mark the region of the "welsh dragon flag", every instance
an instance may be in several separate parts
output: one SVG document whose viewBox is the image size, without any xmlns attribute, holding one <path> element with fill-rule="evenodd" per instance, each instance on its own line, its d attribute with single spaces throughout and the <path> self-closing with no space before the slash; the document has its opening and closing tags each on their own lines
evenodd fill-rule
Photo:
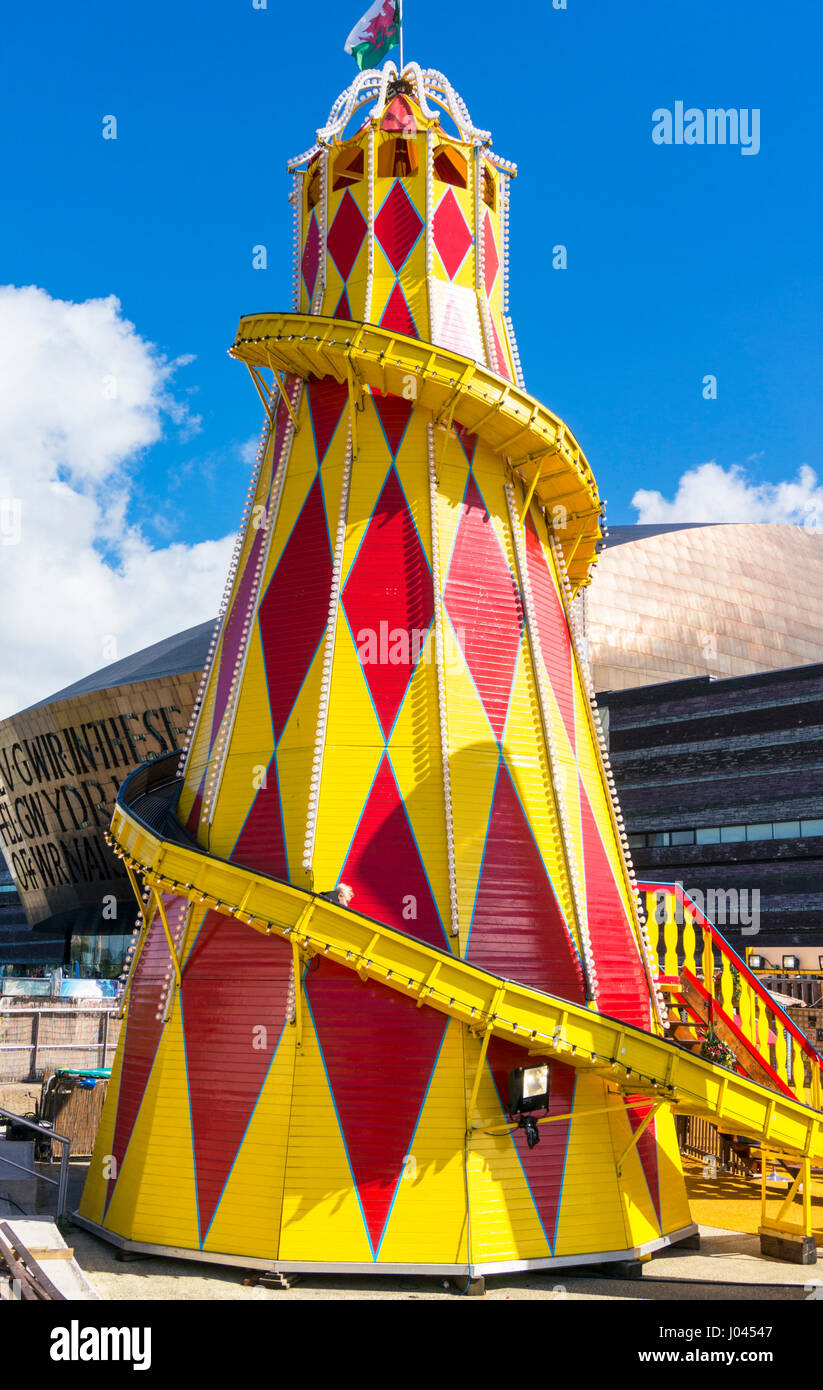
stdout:
<svg viewBox="0 0 823 1390">
<path fill-rule="evenodd" d="M 381 63 L 386 54 L 399 43 L 401 20 L 399 0 L 376 0 L 354 28 L 346 41 L 345 51 L 353 56 L 360 70 L 371 69 Z"/>
</svg>

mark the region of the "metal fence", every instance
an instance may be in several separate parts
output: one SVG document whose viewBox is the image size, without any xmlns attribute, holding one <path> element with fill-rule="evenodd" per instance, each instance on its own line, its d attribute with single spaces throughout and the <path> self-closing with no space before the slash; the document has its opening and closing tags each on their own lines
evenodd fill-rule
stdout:
<svg viewBox="0 0 823 1390">
<path fill-rule="evenodd" d="M 39 1081 L 58 1068 L 106 1067 L 111 1065 L 122 1022 L 109 1006 L 66 1007 L 62 1005 L 39 1008 L 33 1005 L 0 1010 L 0 1083 L 17 1083 Z"/>
</svg>

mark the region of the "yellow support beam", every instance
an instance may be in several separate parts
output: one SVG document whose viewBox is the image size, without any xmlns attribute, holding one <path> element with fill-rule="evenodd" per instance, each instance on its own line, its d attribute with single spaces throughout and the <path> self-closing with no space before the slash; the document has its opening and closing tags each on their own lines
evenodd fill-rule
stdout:
<svg viewBox="0 0 823 1390">
<path fill-rule="evenodd" d="M 624 1163 L 628 1156 L 636 1147 L 650 1123 L 654 1120 L 663 1102 L 656 1102 L 652 1107 L 634 1132 L 630 1141 L 617 1160 L 616 1167 L 618 1177 L 622 1174 Z"/>
</svg>

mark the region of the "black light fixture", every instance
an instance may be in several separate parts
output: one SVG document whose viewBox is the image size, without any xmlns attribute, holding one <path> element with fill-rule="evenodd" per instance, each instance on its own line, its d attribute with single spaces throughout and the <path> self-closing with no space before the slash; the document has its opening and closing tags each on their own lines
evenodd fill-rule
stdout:
<svg viewBox="0 0 823 1390">
<path fill-rule="evenodd" d="M 534 1111 L 548 1108 L 549 1094 L 549 1070 L 548 1063 L 532 1067 L 516 1068 L 509 1075 L 509 1110 L 512 1117 L 525 1115 L 529 1115 Z M 529 1125 L 527 1132 L 531 1148 L 533 1145 Z M 537 1143 L 537 1135 L 533 1142 Z"/>
<path fill-rule="evenodd" d="M 795 971 L 799 971 L 801 968 L 800 958 L 795 955 L 782 955 L 782 967 L 784 970 Z"/>
<path fill-rule="evenodd" d="M 756 971 L 766 969 L 766 962 L 764 956 L 757 954 L 751 954 L 748 959 L 748 964 L 750 969 Z"/>
</svg>

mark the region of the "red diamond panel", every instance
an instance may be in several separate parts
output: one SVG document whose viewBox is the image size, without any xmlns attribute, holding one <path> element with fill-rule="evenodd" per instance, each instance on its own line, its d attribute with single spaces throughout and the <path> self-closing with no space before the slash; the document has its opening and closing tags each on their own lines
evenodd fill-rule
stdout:
<svg viewBox="0 0 823 1390">
<path fill-rule="evenodd" d="M 312 214 L 302 259 L 302 272 L 310 301 L 313 296 L 319 270 L 320 256 L 320 236 L 316 218 L 313 212 Z"/>
<path fill-rule="evenodd" d="M 496 738 L 500 741 L 504 730 L 524 618 L 516 584 L 475 481 L 470 476 L 462 506 L 462 511 L 444 595 L 444 602 Z"/>
<path fill-rule="evenodd" d="M 329 447 L 335 434 L 348 400 L 348 389 L 346 383 L 338 383 L 332 376 L 319 379 L 309 378 L 307 382 L 308 401 L 315 443 L 318 465 L 322 465 Z"/>
<path fill-rule="evenodd" d="M 231 861 L 275 878 L 288 880 L 288 869 L 276 761 L 273 757 L 266 773 L 266 784 L 258 790 L 246 820 L 230 857 Z"/>
<path fill-rule="evenodd" d="M 373 1251 L 377 1251 L 411 1143 L 447 1024 L 434 1010 L 417 1008 L 413 1000 L 379 984 L 361 983 L 350 971 L 319 956 L 306 977 L 306 991 L 323 1055 L 349 1161 L 361 1203 Z"/>
<path fill-rule="evenodd" d="M 375 220 L 375 233 L 395 273 L 399 271 L 416 243 L 423 227 L 423 223 L 400 181 L 395 181 Z"/>
<path fill-rule="evenodd" d="M 410 337 L 419 337 L 417 330 L 405 297 L 398 282 L 393 289 L 380 320 L 380 326 Z"/>
<path fill-rule="evenodd" d="M 459 439 L 468 463 L 472 466 L 477 443 L 477 435 L 468 432 L 465 426 L 456 422 L 454 426 L 455 431 Z"/>
<path fill-rule="evenodd" d="M 636 1146 L 654 1208 L 660 1223 L 661 1217 L 657 1136 L 655 1132 L 656 1122 L 652 1119 L 638 1141 Z M 627 1102 L 631 1107 L 626 1110 L 634 1133 L 643 1121 L 651 1108 L 651 1102 L 631 1106 L 631 1102 L 640 1100 L 640 1097 L 627 1097 Z"/>
<path fill-rule="evenodd" d="M 388 738 L 422 651 L 433 614 L 432 581 L 425 554 L 396 473 L 392 467 L 376 505 L 343 592 L 343 604 L 361 660 L 362 667 L 384 734 Z"/>
<path fill-rule="evenodd" d="M 491 315 L 489 319 L 493 343 L 493 356 L 497 359 L 492 365 L 497 374 L 510 381 L 511 375 L 508 365 L 507 359 L 495 324 L 494 317 Z"/>
<path fill-rule="evenodd" d="M 388 443 L 393 459 L 396 457 L 414 408 L 414 403 L 394 395 L 382 396 L 373 391 L 372 399 Z"/>
<path fill-rule="evenodd" d="M 115 1164 L 106 1195 L 106 1205 L 110 1201 L 141 1106 L 163 1030 L 162 1013 L 160 1006 L 161 992 L 170 963 L 169 949 L 159 913 L 155 912 L 131 983 L 125 1037 L 125 1041 L 112 1152 Z M 164 893 L 163 903 L 172 932 L 180 922 L 179 914 L 187 905 L 187 899 Z"/>
<path fill-rule="evenodd" d="M 476 897 L 466 957 L 472 964 L 521 983 L 578 1003 L 585 1003 L 585 983 L 581 963 L 505 763 L 501 761 L 490 815 L 482 868 Z"/>
<path fill-rule="evenodd" d="M 347 280 L 354 265 L 367 233 L 367 224 L 351 193 L 346 189 L 328 235 L 328 249 L 343 280 Z"/>
<path fill-rule="evenodd" d="M 398 95 L 391 101 L 381 122 L 381 131 L 407 135 L 417 134 L 417 124 L 409 104 L 402 96 Z"/>
<path fill-rule="evenodd" d="M 441 949 L 448 946 L 420 856 L 388 758 L 384 755 L 339 879 L 352 886 L 357 911 Z"/>
<path fill-rule="evenodd" d="M 491 295 L 498 272 L 500 263 L 490 215 L 487 211 L 484 220 L 483 241 L 484 281 L 487 298 Z"/>
<path fill-rule="evenodd" d="M 272 1062 L 285 1023 L 293 956 L 287 942 L 265 937 L 241 923 L 216 912 L 207 913 L 183 971 L 181 1007 L 185 1036 L 201 1242 L 205 1239 Z"/>
<path fill-rule="evenodd" d="M 581 780 L 580 789 L 582 834 L 587 918 L 593 956 L 598 978 L 598 1007 L 604 1014 L 648 1030 L 650 1019 L 650 1002 L 649 989 L 639 950 L 585 789 Z"/>
<path fill-rule="evenodd" d="M 449 188 L 439 203 L 432 222 L 434 243 L 449 277 L 453 279 L 463 263 L 473 241 L 472 234 L 461 210 L 453 189 Z"/>
<path fill-rule="evenodd" d="M 321 483 L 318 475 L 305 502 L 259 608 L 259 622 L 268 682 L 271 713 L 275 740 L 279 740 L 324 632 L 328 618 L 332 563 Z"/>
<path fill-rule="evenodd" d="M 353 316 L 350 306 L 346 289 L 344 288 L 334 312 L 333 318 L 348 321 L 352 321 Z"/>
</svg>

